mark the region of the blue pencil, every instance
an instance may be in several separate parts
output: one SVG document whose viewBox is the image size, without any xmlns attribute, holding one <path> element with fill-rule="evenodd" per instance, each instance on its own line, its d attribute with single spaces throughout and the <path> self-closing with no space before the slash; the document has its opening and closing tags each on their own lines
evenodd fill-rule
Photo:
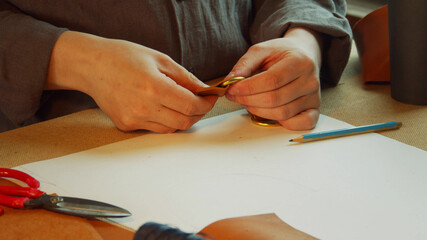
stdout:
<svg viewBox="0 0 427 240">
<path fill-rule="evenodd" d="M 306 134 L 288 141 L 292 142 L 307 142 L 320 140 L 332 138 L 341 137 L 358 134 L 381 131 L 400 128 L 403 124 L 400 122 L 393 121 L 391 122 L 382 123 L 356 127 L 347 129 L 343 129 L 314 133 Z"/>
</svg>

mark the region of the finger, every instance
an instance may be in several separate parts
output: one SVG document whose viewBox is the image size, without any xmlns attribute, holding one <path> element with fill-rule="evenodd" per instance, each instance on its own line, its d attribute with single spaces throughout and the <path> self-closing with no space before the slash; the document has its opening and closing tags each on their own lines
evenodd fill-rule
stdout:
<svg viewBox="0 0 427 240">
<path fill-rule="evenodd" d="M 246 79 L 235 84 L 231 85 L 227 92 L 231 95 L 250 95 L 274 90 L 280 88 L 304 75 L 307 72 L 311 73 L 308 63 L 303 60 L 301 56 L 297 56 L 294 54 L 286 54 L 280 61 L 273 65 L 265 71 L 264 71 Z"/>
<path fill-rule="evenodd" d="M 304 111 L 293 117 L 284 121 L 279 121 L 280 124 L 287 129 L 292 130 L 309 130 L 314 128 L 319 118 L 319 109 L 309 109 L 305 111 Z"/>
<path fill-rule="evenodd" d="M 206 87 L 208 86 L 198 79 L 191 73 L 182 66 L 169 57 L 165 55 L 161 55 L 158 60 L 158 69 L 164 74 L 173 80 L 179 85 L 189 90 L 194 93 L 201 87 Z"/>
<path fill-rule="evenodd" d="M 141 125 L 140 129 L 148 130 L 153 132 L 160 133 L 172 133 L 176 131 L 178 129 L 171 128 L 155 122 L 146 122 L 142 125 Z"/>
<path fill-rule="evenodd" d="M 163 96 L 161 103 L 168 108 L 175 110 L 188 116 L 199 115 L 203 115 L 210 111 L 218 98 L 217 96 L 206 96 L 204 97 L 194 96 L 197 89 L 208 86 L 199 80 L 192 74 L 167 56 L 165 56 L 160 62 L 159 69 L 168 79 L 172 79 L 176 84 L 176 86 L 165 80 L 169 85 L 165 86 L 165 90 L 169 92 Z M 177 91 L 169 91 L 174 88 Z"/>
<path fill-rule="evenodd" d="M 262 108 L 249 106 L 245 106 L 246 109 L 253 114 L 265 118 L 280 121 L 284 121 L 289 119 L 308 109 L 314 109 L 319 108 L 320 104 L 320 98 L 319 94 L 312 94 L 305 96 L 301 97 L 287 104 L 272 108 Z"/>
<path fill-rule="evenodd" d="M 159 73 L 158 78 L 162 79 L 158 83 L 157 88 L 153 92 L 153 99 L 160 99 L 160 104 L 168 108 L 176 111 L 188 116 L 203 115 L 210 111 L 214 105 L 218 97 L 216 96 L 209 96 L 203 97 L 197 96 L 183 86 L 179 85 L 168 77 Z"/>
<path fill-rule="evenodd" d="M 166 107 L 162 107 L 157 113 L 150 117 L 154 121 L 163 125 L 170 128 L 175 129 L 185 130 L 188 129 L 201 119 L 204 115 L 191 116 L 187 116 L 183 114 L 170 109 Z"/>
<path fill-rule="evenodd" d="M 146 130 L 158 133 L 172 133 L 176 131 L 176 129 L 165 126 L 161 124 L 154 122 L 140 121 L 134 121 L 134 124 L 124 124 L 119 121 L 117 122 L 113 121 L 117 128 L 121 130 L 121 131 L 128 132 L 139 130 Z"/>
<path fill-rule="evenodd" d="M 131 131 L 141 129 L 149 130 L 154 132 L 165 133 L 173 132 L 178 129 L 182 130 L 190 128 L 193 124 L 200 120 L 204 115 L 192 116 L 187 116 L 183 114 L 170 109 L 163 106 L 156 106 L 151 105 L 142 109 L 141 109 L 131 116 L 120 119 L 117 123 L 115 121 L 116 126 L 120 129 L 124 131 Z"/>
<path fill-rule="evenodd" d="M 179 92 L 170 93 L 161 99 L 161 104 L 166 107 L 176 111 L 186 116 L 193 116 L 204 115 L 210 111 L 213 107 L 215 103 L 218 98 L 217 96 L 209 96 L 201 97 L 193 95 L 187 96 L 184 94 L 180 95 Z"/>
<path fill-rule="evenodd" d="M 268 51 L 264 49 L 258 45 L 252 45 L 248 50 L 237 62 L 234 66 L 233 68 L 227 76 L 226 79 L 238 76 L 247 77 L 249 77 L 259 70 L 263 63 L 265 58 L 269 55 L 270 51 Z"/>
<path fill-rule="evenodd" d="M 229 100 L 239 103 L 243 105 L 254 107 L 271 108 L 280 106 L 289 103 L 302 96 L 308 95 L 319 92 L 320 84 L 318 79 L 313 76 L 308 78 L 306 77 L 301 77 L 296 80 L 289 83 L 290 84 L 285 85 L 278 89 L 271 91 L 257 94 L 249 95 L 234 95 L 228 94 L 226 95 Z"/>
</svg>

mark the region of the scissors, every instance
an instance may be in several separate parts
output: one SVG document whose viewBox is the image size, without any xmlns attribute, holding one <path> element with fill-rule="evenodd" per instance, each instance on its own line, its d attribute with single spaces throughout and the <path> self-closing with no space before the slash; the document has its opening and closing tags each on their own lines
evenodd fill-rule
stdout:
<svg viewBox="0 0 427 240">
<path fill-rule="evenodd" d="M 196 95 L 203 96 L 212 95 L 216 95 L 220 97 L 224 96 L 230 85 L 238 82 L 245 79 L 245 77 L 236 77 L 226 80 L 225 79 L 212 86 L 201 88 L 196 90 Z M 248 113 L 251 115 L 251 119 L 254 124 L 265 127 L 273 127 L 280 126 L 280 125 L 277 121 L 264 118 Z"/>
<path fill-rule="evenodd" d="M 78 216 L 87 218 L 106 217 L 114 218 L 131 216 L 131 212 L 116 206 L 101 202 L 86 199 L 58 196 L 51 196 L 42 191 L 38 190 L 40 184 L 38 180 L 27 174 L 21 171 L 7 168 L 0 168 L 0 177 L 3 177 L 16 179 L 26 183 L 29 187 L 5 186 L 0 186 L 0 204 L 6 206 L 13 208 L 22 209 L 43 208 L 51 211 L 69 215 Z M 3 208 L 0 206 L 0 215 L 3 215 Z"/>
</svg>

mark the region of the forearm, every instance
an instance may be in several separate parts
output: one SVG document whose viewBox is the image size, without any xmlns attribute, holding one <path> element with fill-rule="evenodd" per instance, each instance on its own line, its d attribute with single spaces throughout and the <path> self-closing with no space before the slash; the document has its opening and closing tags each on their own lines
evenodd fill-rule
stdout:
<svg viewBox="0 0 427 240">
<path fill-rule="evenodd" d="M 96 70 L 95 62 L 99 61 L 102 54 L 102 46 L 105 40 L 103 38 L 88 34 L 70 31 L 66 31 L 60 36 L 55 44 L 51 55 L 47 78 L 44 87 L 45 90 L 57 90 L 61 89 L 70 90 L 77 90 L 83 92 L 88 93 L 89 89 L 88 79 L 95 77 L 92 73 Z"/>
</svg>

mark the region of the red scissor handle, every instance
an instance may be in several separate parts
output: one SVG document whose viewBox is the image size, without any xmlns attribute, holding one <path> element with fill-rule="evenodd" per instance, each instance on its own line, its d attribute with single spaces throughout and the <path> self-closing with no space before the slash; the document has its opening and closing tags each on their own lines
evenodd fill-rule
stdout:
<svg viewBox="0 0 427 240">
<path fill-rule="evenodd" d="M 12 196 L 19 196 L 24 197 L 37 198 L 41 196 L 44 192 L 41 191 L 35 188 L 26 187 L 10 186 L 0 186 L 0 194 L 2 194 Z"/>
<path fill-rule="evenodd" d="M 39 181 L 27 174 L 23 172 L 17 170 L 5 168 L 0 168 L 0 177 L 3 177 L 16 179 L 26 183 L 29 187 L 4 186 L 0 186 L 0 205 L 4 205 L 14 208 L 25 208 L 25 203 L 30 199 L 27 197 L 33 198 L 37 198 L 41 196 L 43 192 L 37 189 L 40 185 Z M 0 214 L 2 216 L 3 210 L 0 206 Z M 21 196 L 21 198 L 11 197 L 12 196 Z"/>
<path fill-rule="evenodd" d="M 0 194 L 0 204 L 3 205 L 14 208 L 25 208 L 25 202 L 29 201 L 29 198 L 26 197 L 20 198 L 11 197 L 3 194 Z M 1 209 L 1 205 L 0 207 Z M 1 216 L 1 212 L 0 214 Z"/>
<path fill-rule="evenodd" d="M 39 181 L 27 174 L 23 172 L 17 170 L 6 168 L 0 168 L 0 177 L 2 177 L 13 178 L 21 181 L 26 183 L 29 187 L 34 188 L 38 188 L 41 186 L 40 185 Z"/>
</svg>

